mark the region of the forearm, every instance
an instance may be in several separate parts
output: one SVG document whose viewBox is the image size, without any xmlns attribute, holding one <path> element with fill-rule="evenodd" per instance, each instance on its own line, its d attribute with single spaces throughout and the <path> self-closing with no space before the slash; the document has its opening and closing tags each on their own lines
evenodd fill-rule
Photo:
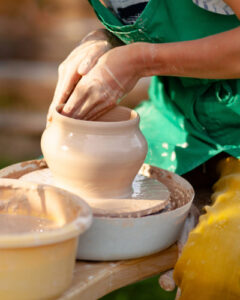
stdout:
<svg viewBox="0 0 240 300">
<path fill-rule="evenodd" d="M 238 28 L 222 33 L 197 40 L 162 44 L 138 43 L 130 45 L 131 49 L 131 53 L 135 54 L 135 62 L 142 73 L 142 76 L 150 76 L 154 75 L 188 77 L 198 78 L 219 79 L 229 79 L 240 78 L 240 26 Z"/>
</svg>

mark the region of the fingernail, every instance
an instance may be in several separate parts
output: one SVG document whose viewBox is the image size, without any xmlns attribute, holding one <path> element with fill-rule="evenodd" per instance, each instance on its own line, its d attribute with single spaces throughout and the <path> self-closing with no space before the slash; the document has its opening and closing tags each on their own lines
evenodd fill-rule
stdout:
<svg viewBox="0 0 240 300">
<path fill-rule="evenodd" d="M 61 113 L 66 115 L 70 114 L 73 109 L 73 107 L 68 107 L 70 106 L 66 107 L 63 107 L 62 111 L 61 112 Z"/>
<path fill-rule="evenodd" d="M 56 109 L 59 113 L 60 112 L 63 110 L 65 104 L 59 104 L 60 105 L 57 105 Z"/>
</svg>

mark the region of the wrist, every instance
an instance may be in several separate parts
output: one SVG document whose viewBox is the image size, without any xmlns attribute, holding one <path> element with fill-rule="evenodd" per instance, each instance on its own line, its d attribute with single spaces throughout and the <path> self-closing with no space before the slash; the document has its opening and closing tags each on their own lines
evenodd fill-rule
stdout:
<svg viewBox="0 0 240 300">
<path fill-rule="evenodd" d="M 143 71 L 143 69 L 142 71 L 143 65 L 138 62 L 140 62 L 139 53 L 138 54 L 139 50 L 138 47 L 135 46 L 135 42 L 134 44 L 131 44 L 125 45 L 119 48 L 118 46 L 118 49 L 122 52 L 119 52 L 119 58 L 121 62 L 123 68 L 129 72 L 134 76 L 138 77 L 138 79 L 139 79 L 144 76 L 142 75 Z"/>
<path fill-rule="evenodd" d="M 106 29 L 104 29 L 105 35 L 112 46 L 112 47 L 116 47 L 123 46 L 124 44 L 119 38 L 112 33 L 110 32 Z"/>
<path fill-rule="evenodd" d="M 135 43 L 128 45 L 129 49 L 130 47 L 131 58 L 131 62 L 132 64 L 140 75 L 140 77 L 146 77 L 156 75 L 166 75 L 167 71 L 166 69 L 166 65 L 161 48 L 159 44 L 155 44 L 141 42 Z"/>
<path fill-rule="evenodd" d="M 147 55 L 146 57 L 147 50 L 147 46 L 146 48 L 147 43 L 134 43 L 124 46 L 125 50 L 124 58 L 125 57 L 126 59 L 126 63 L 136 75 L 140 78 L 148 76 L 147 74 L 150 73 L 149 66 L 150 68 L 150 64 L 147 60 Z"/>
</svg>

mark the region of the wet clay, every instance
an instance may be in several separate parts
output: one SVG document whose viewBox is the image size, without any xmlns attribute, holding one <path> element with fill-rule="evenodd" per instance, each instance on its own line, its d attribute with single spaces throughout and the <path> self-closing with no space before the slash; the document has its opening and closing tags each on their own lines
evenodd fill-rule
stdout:
<svg viewBox="0 0 240 300">
<path fill-rule="evenodd" d="M 57 228 L 57 227 L 56 223 L 50 220 L 33 216 L 16 215 L 4 214 L 0 214 L 0 234 L 18 234 L 30 232 L 42 232 Z"/>
<path fill-rule="evenodd" d="M 153 200 L 163 200 L 169 197 L 170 194 L 168 188 L 163 184 L 157 180 L 138 174 L 135 178 L 132 184 L 132 193 L 129 198 L 132 199 Z"/>
<path fill-rule="evenodd" d="M 168 210 L 174 210 L 181 207 L 182 206 L 186 205 L 193 196 L 194 195 L 194 191 L 191 185 L 189 185 L 187 181 L 181 180 L 183 179 L 179 176 L 175 174 L 165 170 L 147 164 L 143 164 L 139 172 L 141 174 L 147 177 L 153 178 L 158 180 L 168 187 L 168 188 L 170 192 L 170 200 Z"/>
<path fill-rule="evenodd" d="M 142 168 L 140 169 L 139 173 L 147 177 L 155 179 L 163 183 L 167 187 L 170 192 L 170 200 L 168 204 L 161 212 L 170 211 L 174 210 L 183 206 L 187 204 L 194 195 L 194 191 L 192 187 L 184 180 L 180 177 L 175 174 L 170 172 L 147 164 L 143 164 Z M 0 171 L 0 177 L 6 177 L 10 176 L 14 178 L 16 176 L 18 179 L 19 170 L 24 175 L 29 175 L 29 166 L 33 166 L 31 176 L 33 181 L 38 182 L 41 173 L 41 181 L 39 182 L 49 183 L 48 175 L 44 180 L 44 170 L 49 170 L 45 168 L 42 169 L 38 163 L 40 161 L 27 161 L 26 164 L 26 168 L 22 169 L 21 163 L 14 165 L 8 167 Z M 38 171 L 42 171 L 39 175 Z"/>
<path fill-rule="evenodd" d="M 17 179 L 24 175 L 25 174 L 33 171 L 37 169 L 35 168 L 40 169 L 48 167 L 44 159 L 39 159 L 41 160 L 33 160 L 15 164 L 0 170 L 0 178 L 8 178 Z"/>
<path fill-rule="evenodd" d="M 78 222 L 81 230 L 82 231 L 90 225 L 91 217 L 91 211 L 87 204 L 78 197 L 63 190 L 54 187 L 43 185 L 37 185 L 33 183 L 25 182 L 20 180 L 0 178 L 0 234 L 15 233 L 20 233 L 43 232 L 55 229 L 60 230 L 73 222 Z"/>
<path fill-rule="evenodd" d="M 157 180 L 138 174 L 135 178 L 132 184 L 132 190 L 130 195 L 126 198 L 115 199 L 110 198 L 106 199 L 89 198 L 85 198 L 85 199 L 91 207 L 95 216 L 127 217 L 139 217 L 150 214 L 158 212 L 166 207 L 168 204 L 170 196 L 170 192 L 166 186 Z M 37 183 L 41 183 L 48 184 L 55 186 L 62 187 L 54 179 L 53 175 L 49 169 L 44 169 L 29 173 L 21 177 L 20 179 Z"/>
</svg>

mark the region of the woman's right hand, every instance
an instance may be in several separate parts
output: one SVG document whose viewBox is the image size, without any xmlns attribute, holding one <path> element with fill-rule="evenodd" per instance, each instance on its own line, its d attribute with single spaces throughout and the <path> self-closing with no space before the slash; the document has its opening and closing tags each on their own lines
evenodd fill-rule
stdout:
<svg viewBox="0 0 240 300">
<path fill-rule="evenodd" d="M 47 119 L 48 122 L 51 121 L 53 110 L 60 104 L 64 104 L 70 96 L 79 80 L 91 70 L 97 62 L 100 57 L 109 50 L 117 46 L 122 45 L 122 42 L 110 33 L 105 29 L 100 29 L 90 33 L 81 41 L 80 45 L 73 50 L 69 55 L 60 65 L 58 71 L 58 80 L 54 95 L 53 100 L 49 108 Z"/>
</svg>

